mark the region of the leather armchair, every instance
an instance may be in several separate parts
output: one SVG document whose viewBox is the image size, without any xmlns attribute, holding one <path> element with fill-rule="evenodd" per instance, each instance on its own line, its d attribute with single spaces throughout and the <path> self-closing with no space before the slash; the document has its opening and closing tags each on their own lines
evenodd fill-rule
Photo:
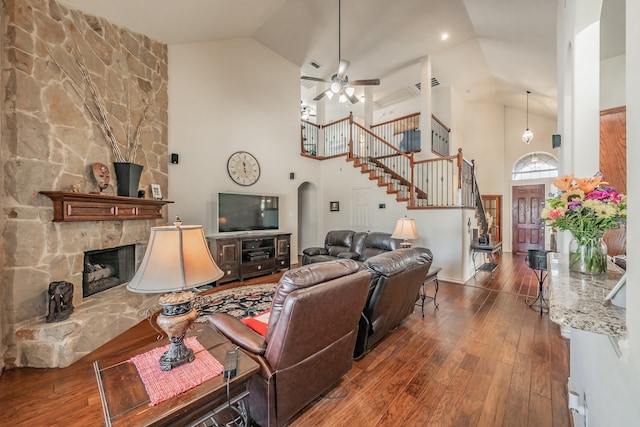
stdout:
<svg viewBox="0 0 640 427">
<path fill-rule="evenodd" d="M 370 275 L 370 285 L 366 303 L 361 317 L 354 354 L 354 358 L 360 358 L 385 337 L 388 332 L 399 326 L 408 315 L 413 312 L 420 287 L 427 276 L 433 257 L 430 249 L 420 248 L 408 248 L 383 253 L 370 258 L 364 262 L 364 268 Z"/>
<path fill-rule="evenodd" d="M 400 240 L 391 238 L 391 234 L 382 232 L 356 232 L 349 230 L 335 230 L 327 233 L 324 247 L 314 247 L 303 250 L 302 265 L 307 265 L 313 263 L 335 260 L 336 258 L 356 260 L 360 265 L 369 258 L 384 252 L 396 250 L 399 246 Z"/>
<path fill-rule="evenodd" d="M 401 241 L 398 239 L 391 238 L 391 234 L 382 232 L 369 232 L 366 236 L 362 249 L 359 250 L 360 255 L 359 260 L 364 262 L 365 261 L 372 257 L 380 254 L 398 249 Z"/>
<path fill-rule="evenodd" d="M 355 232 L 351 230 L 334 230 L 328 232 L 325 238 L 324 247 L 312 247 L 303 250 L 303 254 L 302 265 L 306 265 L 311 263 L 320 262 L 331 261 L 336 259 L 340 253 L 351 251 L 354 236 Z"/>
<path fill-rule="evenodd" d="M 252 419 L 261 426 L 281 426 L 322 393 L 338 382 L 351 368 L 360 315 L 365 302 L 370 281 L 368 272 L 359 271 L 358 264 L 352 260 L 343 259 L 332 262 L 312 264 L 288 271 L 282 276 L 273 299 L 266 337 L 259 335 L 237 319 L 225 313 L 217 313 L 210 316 L 210 323 L 233 342 L 258 361 L 261 367 L 260 373 L 253 376 L 248 383 L 250 393 L 248 397 L 249 409 Z"/>
</svg>

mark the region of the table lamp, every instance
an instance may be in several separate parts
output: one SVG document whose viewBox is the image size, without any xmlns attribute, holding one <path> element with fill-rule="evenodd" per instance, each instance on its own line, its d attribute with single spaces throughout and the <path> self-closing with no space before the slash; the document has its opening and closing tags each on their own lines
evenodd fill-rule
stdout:
<svg viewBox="0 0 640 427">
<path fill-rule="evenodd" d="M 214 261 L 209 251 L 202 226 L 195 225 L 182 226 L 178 217 L 174 226 L 152 227 L 147 249 L 139 269 L 127 286 L 128 290 L 138 293 L 167 293 L 160 297 L 158 303 L 163 309 L 156 321 L 158 325 L 167 335 L 171 343 L 169 348 L 160 359 L 161 370 L 167 371 L 186 362 L 194 361 L 194 352 L 186 347 L 183 341 L 187 331 L 197 317 L 197 312 L 193 306 L 194 292 L 189 289 L 214 282 L 224 275 Z"/>
<path fill-rule="evenodd" d="M 403 239 L 403 242 L 399 243 L 401 248 L 410 248 L 411 244 L 410 240 L 418 239 L 420 237 L 417 231 L 414 219 L 409 218 L 405 217 L 398 219 L 395 228 L 391 237 L 398 239 Z"/>
</svg>

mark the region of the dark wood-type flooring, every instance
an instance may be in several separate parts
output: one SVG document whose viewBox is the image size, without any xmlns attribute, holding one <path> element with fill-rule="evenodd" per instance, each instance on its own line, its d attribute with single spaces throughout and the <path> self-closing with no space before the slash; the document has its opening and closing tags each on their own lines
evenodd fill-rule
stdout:
<svg viewBox="0 0 640 427">
<path fill-rule="evenodd" d="M 440 281 L 437 311 L 430 302 L 422 319 L 419 309 L 360 361 L 355 361 L 348 377 L 335 388 L 312 404 L 291 423 L 291 427 L 314 426 L 492 426 L 570 427 L 566 393 L 569 353 L 567 341 L 560 337 L 558 326 L 525 305 L 525 299 L 536 295 L 538 284 L 532 270 L 527 267 L 524 255 L 502 255 L 494 280 L 484 271 L 464 285 Z M 116 351 L 153 340 L 156 335 L 144 321 L 121 335 L 117 343 L 109 343 L 65 369 L 42 369 L 24 368 L 8 370 L 0 377 L 0 426 L 102 426 L 102 410 L 92 362 Z M 250 284 L 276 282 L 279 276 L 273 275 L 245 282 Z"/>
</svg>

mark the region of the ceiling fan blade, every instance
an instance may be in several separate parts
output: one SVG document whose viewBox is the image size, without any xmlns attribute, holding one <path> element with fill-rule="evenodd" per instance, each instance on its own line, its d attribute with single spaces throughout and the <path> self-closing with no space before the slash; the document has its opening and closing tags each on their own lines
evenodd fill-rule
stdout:
<svg viewBox="0 0 640 427">
<path fill-rule="evenodd" d="M 302 81 L 303 80 L 307 80 L 321 82 L 328 82 L 328 81 L 324 79 L 307 76 L 301 76 Z"/>
<path fill-rule="evenodd" d="M 359 99 L 353 95 L 349 95 L 345 93 L 345 94 L 351 103 L 351 104 L 355 104 L 359 102 Z"/>
<path fill-rule="evenodd" d="M 321 93 L 314 98 L 313 99 L 314 101 L 318 101 L 324 97 L 325 96 L 326 96 L 327 91 L 325 91 Z"/>
<path fill-rule="evenodd" d="M 350 62 L 346 60 L 341 59 L 339 63 L 339 65 L 337 75 L 340 80 L 344 79 L 345 77 L 346 72 L 350 64 Z"/>
<path fill-rule="evenodd" d="M 349 81 L 349 84 L 353 86 L 363 86 L 376 85 L 380 85 L 380 80 L 378 79 L 366 79 L 362 80 L 359 80 Z"/>
</svg>

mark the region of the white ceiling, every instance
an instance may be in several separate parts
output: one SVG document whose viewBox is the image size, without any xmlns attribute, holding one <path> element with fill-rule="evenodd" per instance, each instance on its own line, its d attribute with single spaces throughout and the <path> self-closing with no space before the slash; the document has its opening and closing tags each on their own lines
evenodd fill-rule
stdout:
<svg viewBox="0 0 640 427">
<path fill-rule="evenodd" d="M 525 110 L 526 90 L 531 90 L 528 107 L 532 113 L 551 118 L 556 116 L 556 35 L 558 0 L 342 0 L 341 51 L 343 58 L 351 62 L 348 72 L 350 79 L 381 78 L 381 85 L 374 89 L 374 101 L 419 83 L 420 60 L 428 54 L 431 58 L 433 74 L 442 84 L 454 86 L 467 102 L 498 103 Z M 64 0 L 69 5 L 169 44 L 188 43 L 238 37 L 251 37 L 300 67 L 304 75 L 327 78 L 336 72 L 338 63 L 338 0 Z M 605 5 L 613 4 L 607 16 L 615 23 L 612 28 L 620 29 L 620 11 L 624 17 L 624 0 L 605 0 Z M 310 103 L 318 88 L 302 88 L 302 98 L 305 103 Z M 619 34 L 610 33 L 612 41 L 603 39 L 603 43 L 619 46 Z M 322 65 L 317 70 L 309 65 L 312 60 Z M 441 41 L 439 37 L 444 32 L 449 34 L 449 40 Z"/>
</svg>

